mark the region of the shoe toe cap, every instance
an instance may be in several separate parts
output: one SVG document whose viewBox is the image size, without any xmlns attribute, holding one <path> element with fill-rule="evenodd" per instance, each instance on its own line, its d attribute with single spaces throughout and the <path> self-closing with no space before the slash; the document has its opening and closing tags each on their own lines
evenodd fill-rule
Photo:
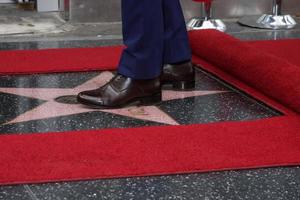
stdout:
<svg viewBox="0 0 300 200">
<path fill-rule="evenodd" d="M 100 106 L 104 105 L 104 104 L 103 100 L 99 97 L 92 96 L 90 95 L 86 92 L 82 92 L 77 95 L 77 101 L 84 104 L 92 105 L 96 105 Z"/>
</svg>

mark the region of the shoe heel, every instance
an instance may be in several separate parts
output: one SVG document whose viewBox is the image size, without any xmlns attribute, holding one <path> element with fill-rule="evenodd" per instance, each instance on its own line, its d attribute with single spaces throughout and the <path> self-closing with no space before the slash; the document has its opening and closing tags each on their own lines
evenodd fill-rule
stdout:
<svg viewBox="0 0 300 200">
<path fill-rule="evenodd" d="M 190 90 L 195 88 L 195 81 L 179 81 L 174 83 L 173 84 L 173 89 L 178 90 Z"/>
<path fill-rule="evenodd" d="M 150 105 L 158 103 L 162 101 L 162 95 L 163 94 L 159 93 L 151 96 L 141 98 L 140 102 L 141 102 L 142 105 Z"/>
</svg>

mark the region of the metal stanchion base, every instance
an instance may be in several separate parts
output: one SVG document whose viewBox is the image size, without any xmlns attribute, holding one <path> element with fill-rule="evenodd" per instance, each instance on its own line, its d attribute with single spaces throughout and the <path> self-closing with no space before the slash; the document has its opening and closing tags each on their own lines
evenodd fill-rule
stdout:
<svg viewBox="0 0 300 200">
<path fill-rule="evenodd" d="M 247 16 L 242 18 L 238 21 L 240 24 L 256 28 L 269 29 L 289 29 L 294 28 L 297 23 L 296 22 L 291 15 L 277 15 L 279 16 L 273 15 L 269 15 L 265 14 L 261 16 Z"/>
<path fill-rule="evenodd" d="M 192 30 L 209 29 L 215 29 L 223 32 L 226 31 L 226 26 L 221 20 L 215 19 L 206 20 L 203 18 L 192 18 L 187 24 L 187 26 L 188 30 Z"/>
</svg>

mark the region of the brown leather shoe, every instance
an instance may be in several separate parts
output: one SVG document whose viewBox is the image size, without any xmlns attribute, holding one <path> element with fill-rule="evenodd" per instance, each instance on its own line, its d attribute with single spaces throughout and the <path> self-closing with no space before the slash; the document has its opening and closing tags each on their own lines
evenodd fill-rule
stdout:
<svg viewBox="0 0 300 200">
<path fill-rule="evenodd" d="M 195 87 L 195 70 L 191 62 L 184 62 L 186 63 L 174 64 L 168 64 L 164 65 L 163 70 L 163 72 L 161 76 L 161 80 L 162 84 L 169 84 L 173 86 L 173 89 L 178 90 L 185 90 L 194 89 Z"/>
<path fill-rule="evenodd" d="M 161 101 L 161 84 L 159 78 L 148 80 L 135 80 L 131 78 L 126 77 L 122 75 L 117 75 L 103 86 L 95 90 L 85 91 L 78 94 L 77 99 L 80 103 L 97 108 L 117 108 L 124 107 L 130 105 L 145 105 L 157 103 Z"/>
</svg>

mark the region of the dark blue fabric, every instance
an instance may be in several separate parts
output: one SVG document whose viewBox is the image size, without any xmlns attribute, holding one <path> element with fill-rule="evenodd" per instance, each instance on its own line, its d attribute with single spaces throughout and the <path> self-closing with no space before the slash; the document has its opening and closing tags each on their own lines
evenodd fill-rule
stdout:
<svg viewBox="0 0 300 200">
<path fill-rule="evenodd" d="M 127 48 L 123 52 L 120 61 L 118 72 L 128 77 L 136 79 L 151 79 L 159 76 L 161 72 L 163 64 L 168 63 L 174 63 L 191 59 L 191 55 L 185 23 L 181 7 L 179 0 L 122 0 L 123 41 Z"/>
</svg>

